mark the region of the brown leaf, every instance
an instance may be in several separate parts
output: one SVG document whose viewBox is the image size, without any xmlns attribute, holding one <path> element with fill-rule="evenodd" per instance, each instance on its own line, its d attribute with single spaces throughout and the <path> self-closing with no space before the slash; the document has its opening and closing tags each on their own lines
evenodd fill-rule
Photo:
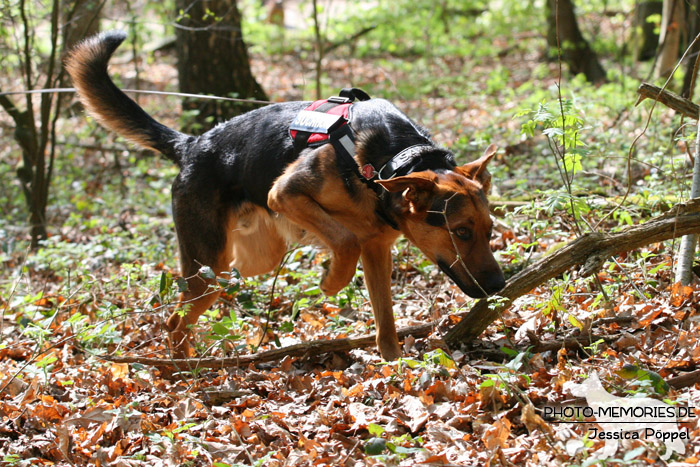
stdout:
<svg viewBox="0 0 700 467">
<path fill-rule="evenodd" d="M 101 424 L 110 421 L 114 418 L 114 413 L 108 413 L 108 408 L 100 406 L 101 407 L 93 407 L 87 410 L 82 414 L 76 414 L 63 421 L 67 425 L 79 425 L 87 428 L 92 423 L 97 423 Z"/>
<path fill-rule="evenodd" d="M 691 299 L 693 295 L 693 288 L 689 286 L 684 286 L 679 282 L 675 282 L 671 289 L 671 297 L 670 301 L 671 305 L 678 307 L 682 306 L 686 301 Z"/>
<path fill-rule="evenodd" d="M 553 431 L 550 425 L 541 418 L 535 411 L 535 407 L 530 403 L 527 403 L 523 408 L 521 416 L 521 420 L 531 434 L 536 428 L 540 430 L 551 435 Z"/>
<path fill-rule="evenodd" d="M 396 412 L 397 416 L 402 423 L 409 428 L 412 433 L 418 432 L 427 422 L 430 416 L 429 410 L 419 398 L 411 395 L 405 395 L 401 400 L 399 408 Z"/>
<path fill-rule="evenodd" d="M 645 313 L 639 320 L 640 324 L 645 327 L 650 325 L 654 319 L 658 317 L 663 311 L 660 307 L 656 306 L 649 304 L 651 305 L 645 305 L 641 311 Z"/>
<path fill-rule="evenodd" d="M 486 447 L 490 450 L 492 450 L 498 447 L 504 448 L 508 446 L 506 442 L 510 434 L 512 423 L 506 418 L 501 418 L 494 423 L 491 427 L 487 429 L 482 439 Z"/>
<path fill-rule="evenodd" d="M 374 408 L 358 402 L 353 402 L 348 405 L 347 412 L 354 422 L 351 428 L 353 430 L 366 429 L 367 427 L 374 419 L 372 415 L 376 413 L 376 409 Z"/>
<path fill-rule="evenodd" d="M 113 379 L 115 380 L 124 378 L 128 375 L 129 371 L 129 365 L 126 363 L 113 363 L 110 368 L 110 372 Z"/>
<path fill-rule="evenodd" d="M 504 401 L 504 397 L 499 389 L 495 384 L 490 386 L 486 386 L 479 389 L 480 397 L 480 408 L 484 409 L 491 408 L 499 408 Z"/>
<path fill-rule="evenodd" d="M 444 454 L 435 455 L 431 456 L 424 460 L 418 463 L 421 464 L 432 464 L 445 465 L 450 463 L 450 462 L 447 458 L 446 454 L 442 453 Z"/>
<path fill-rule="evenodd" d="M 57 425 L 56 430 L 56 441 L 60 452 L 64 457 L 64 458 L 70 462 L 72 462 L 71 454 L 72 450 L 72 441 L 68 429 L 65 425 Z"/>
</svg>

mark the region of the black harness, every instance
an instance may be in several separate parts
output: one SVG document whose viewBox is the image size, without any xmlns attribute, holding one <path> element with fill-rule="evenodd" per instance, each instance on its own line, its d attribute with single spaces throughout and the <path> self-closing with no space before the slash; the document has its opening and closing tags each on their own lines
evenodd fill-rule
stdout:
<svg viewBox="0 0 700 467">
<path fill-rule="evenodd" d="M 353 173 L 368 187 L 378 195 L 380 202 L 375 214 L 395 230 L 399 230 L 397 224 L 387 213 L 381 204 L 386 192 L 375 180 L 386 180 L 407 173 L 425 148 L 433 146 L 424 144 L 411 146 L 401 151 L 378 170 L 371 164 L 366 164 L 360 168 L 355 159 L 355 137 L 350 124 L 350 108 L 355 100 L 362 101 L 369 100 L 370 96 L 365 92 L 356 88 L 343 88 L 338 95 L 325 100 L 316 101 L 300 112 L 290 126 L 290 135 L 293 140 L 294 150 L 297 154 L 307 147 L 318 147 L 329 143 L 333 146 L 341 170 Z"/>
</svg>

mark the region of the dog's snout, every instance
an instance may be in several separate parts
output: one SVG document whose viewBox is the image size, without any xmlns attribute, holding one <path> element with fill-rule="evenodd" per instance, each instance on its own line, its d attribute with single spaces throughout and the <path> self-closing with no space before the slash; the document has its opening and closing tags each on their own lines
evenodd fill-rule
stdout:
<svg viewBox="0 0 700 467">
<path fill-rule="evenodd" d="M 502 290 L 505 286 L 505 278 L 501 270 L 499 270 L 488 273 L 485 275 L 485 279 L 482 286 L 488 294 L 493 294 Z"/>
<path fill-rule="evenodd" d="M 505 279 L 501 270 L 500 270 L 486 272 L 479 275 L 476 279 L 479 283 L 478 286 L 469 287 L 468 289 L 463 289 L 468 295 L 474 298 L 484 298 L 487 296 L 495 294 L 503 289 L 505 285 Z"/>
</svg>

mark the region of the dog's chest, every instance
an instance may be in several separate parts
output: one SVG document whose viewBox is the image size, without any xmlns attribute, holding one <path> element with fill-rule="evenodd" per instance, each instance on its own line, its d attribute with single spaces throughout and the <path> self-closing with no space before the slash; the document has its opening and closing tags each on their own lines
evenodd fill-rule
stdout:
<svg viewBox="0 0 700 467">
<path fill-rule="evenodd" d="M 296 243 L 304 245 L 311 245 L 319 247 L 323 246 L 319 239 L 314 235 L 303 229 L 280 214 L 275 213 L 269 216 L 279 236 L 289 245 Z"/>
<path fill-rule="evenodd" d="M 256 206 L 249 209 L 245 209 L 239 212 L 235 224 L 235 229 L 238 234 L 242 236 L 248 237 L 262 243 L 268 241 L 267 236 L 275 236 L 285 242 L 288 246 L 296 243 L 306 245 L 323 246 L 316 237 L 289 220 L 279 213 L 271 213 L 264 209 Z"/>
</svg>

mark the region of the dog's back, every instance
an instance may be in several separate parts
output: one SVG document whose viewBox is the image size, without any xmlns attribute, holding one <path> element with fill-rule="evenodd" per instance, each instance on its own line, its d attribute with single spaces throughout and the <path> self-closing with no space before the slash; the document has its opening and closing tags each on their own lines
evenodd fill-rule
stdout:
<svg viewBox="0 0 700 467">
<path fill-rule="evenodd" d="M 281 175 L 285 167 L 297 158 L 289 132 L 289 126 L 299 111 L 308 106 L 310 102 L 292 102 L 272 104 L 234 118 L 196 137 L 179 132 L 156 121 L 114 84 L 107 72 L 109 59 L 126 37 L 122 31 L 108 31 L 82 41 L 73 49 L 66 61 L 66 67 L 78 92 L 79 97 L 89 113 L 99 122 L 135 144 L 162 153 L 182 169 L 178 179 L 189 185 L 201 185 L 203 190 L 212 186 L 225 188 L 223 195 L 233 206 L 246 200 L 267 209 L 267 195 L 275 179 Z M 373 144 L 372 153 L 394 154 L 407 144 L 423 144 L 430 141 L 429 133 L 409 119 L 392 104 L 382 98 L 354 103 L 350 116 L 352 125 L 360 144 Z"/>
</svg>

